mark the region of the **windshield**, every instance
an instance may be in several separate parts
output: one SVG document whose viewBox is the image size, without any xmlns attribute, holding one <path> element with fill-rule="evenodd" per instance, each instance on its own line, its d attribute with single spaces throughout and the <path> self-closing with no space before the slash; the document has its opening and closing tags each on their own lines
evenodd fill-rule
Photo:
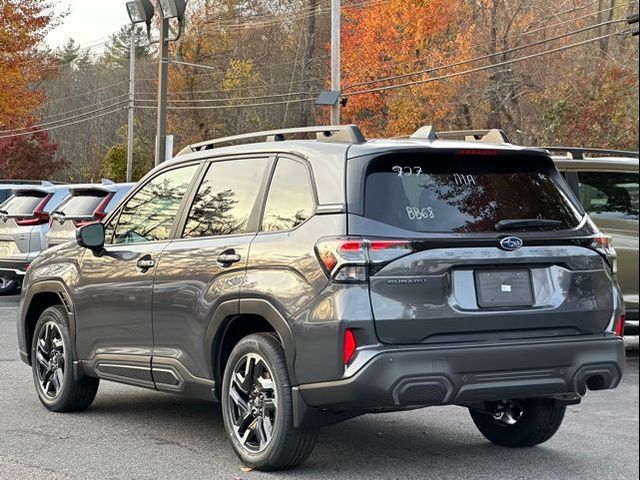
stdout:
<svg viewBox="0 0 640 480">
<path fill-rule="evenodd" d="M 59 212 L 65 215 L 65 217 L 91 217 L 108 193 L 99 191 L 84 191 L 80 192 L 75 192 L 56 209 L 56 212 Z"/>
<path fill-rule="evenodd" d="M 0 211 L 4 211 L 12 216 L 27 217 L 32 216 L 35 209 L 46 195 L 44 192 L 17 192 L 4 203 L 0 207 Z"/>
<path fill-rule="evenodd" d="M 575 228 L 583 216 L 560 188 L 561 180 L 556 170 L 545 158 L 513 157 L 501 155 L 468 156 L 442 152 L 419 154 L 386 155 L 373 160 L 368 167 L 365 190 L 365 217 L 410 230 L 424 232 L 495 232 L 499 223 L 513 225 L 512 230 L 561 230 Z M 520 222 L 504 222 L 508 220 L 537 220 L 542 221 Z"/>
</svg>

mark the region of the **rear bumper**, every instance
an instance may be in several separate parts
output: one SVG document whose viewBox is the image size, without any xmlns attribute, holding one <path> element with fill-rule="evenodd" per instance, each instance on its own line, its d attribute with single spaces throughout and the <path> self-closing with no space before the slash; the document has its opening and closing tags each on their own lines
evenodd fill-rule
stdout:
<svg viewBox="0 0 640 480">
<path fill-rule="evenodd" d="M 594 390 L 615 388 L 620 383 L 625 357 L 623 339 L 609 336 L 594 336 L 588 338 L 478 346 L 432 347 L 408 348 L 380 351 L 351 377 L 335 381 L 302 385 L 294 389 L 294 397 L 302 404 L 297 422 L 304 425 L 305 410 L 357 411 L 361 413 L 382 410 L 394 410 L 422 406 L 454 404 L 469 404 L 484 401 L 527 397 L 583 394 L 588 388 Z"/>
<path fill-rule="evenodd" d="M 30 261 L 13 261 L 0 260 L 0 274 L 8 277 L 22 280 L 24 277 Z"/>
</svg>

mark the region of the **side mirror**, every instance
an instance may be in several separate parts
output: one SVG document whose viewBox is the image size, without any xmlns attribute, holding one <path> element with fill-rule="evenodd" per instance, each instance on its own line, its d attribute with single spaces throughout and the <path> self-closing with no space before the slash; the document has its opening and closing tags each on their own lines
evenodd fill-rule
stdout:
<svg viewBox="0 0 640 480">
<path fill-rule="evenodd" d="M 95 252 L 104 250 L 105 239 L 105 229 L 104 224 L 97 222 L 85 225 L 79 228 L 76 232 L 76 239 L 79 246 L 89 249 Z"/>
</svg>

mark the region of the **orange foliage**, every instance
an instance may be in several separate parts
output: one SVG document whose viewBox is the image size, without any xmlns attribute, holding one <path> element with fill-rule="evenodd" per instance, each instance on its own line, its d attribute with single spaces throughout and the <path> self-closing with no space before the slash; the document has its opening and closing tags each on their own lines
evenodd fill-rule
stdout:
<svg viewBox="0 0 640 480">
<path fill-rule="evenodd" d="M 32 85 L 43 77 L 43 68 L 47 62 L 45 56 L 39 52 L 38 48 L 54 18 L 51 12 L 52 3 L 42 0 L 0 0 L 0 129 L 25 126 L 30 123 L 32 112 L 44 101 L 41 92 L 32 90 Z"/>
<path fill-rule="evenodd" d="M 466 2 L 453 2 L 449 0 L 392 0 L 364 7 L 343 8 L 342 53 L 343 84 L 347 93 L 398 82 L 381 82 L 359 87 L 354 84 L 456 62 L 468 58 L 472 29 L 457 29 L 458 19 L 465 17 Z M 350 97 L 343 114 L 344 122 L 358 123 L 368 134 L 390 136 L 404 134 L 426 124 L 437 124 L 447 127 L 458 123 L 451 117 L 458 114 L 462 97 L 459 92 L 469 78 L 461 77 L 448 80 L 429 83 L 406 88 Z M 402 79 L 400 83 L 428 78 L 425 74 Z M 433 76 L 456 71 L 455 67 L 445 72 L 434 72 Z"/>
</svg>

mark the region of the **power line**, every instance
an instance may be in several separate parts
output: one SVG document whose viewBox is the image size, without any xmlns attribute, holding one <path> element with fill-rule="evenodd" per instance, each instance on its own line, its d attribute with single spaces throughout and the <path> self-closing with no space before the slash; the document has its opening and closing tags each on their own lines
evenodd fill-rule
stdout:
<svg viewBox="0 0 640 480">
<path fill-rule="evenodd" d="M 128 105 L 128 100 L 118 102 L 87 112 L 55 121 L 38 124 L 28 127 L 2 131 L 0 131 L 0 135 L 28 130 L 35 128 L 48 127 L 46 126 L 54 125 L 59 123 L 77 119 L 88 115 L 92 115 L 103 111 L 112 108 L 122 105 Z"/>
<path fill-rule="evenodd" d="M 272 98 L 284 98 L 296 96 L 305 96 L 316 95 L 312 92 L 292 92 L 290 93 L 272 94 L 259 96 L 241 97 L 236 98 L 214 99 L 204 99 L 182 100 L 169 100 L 169 102 L 178 104 L 183 103 L 217 103 L 233 101 L 258 100 Z M 140 99 L 137 101 L 148 102 L 152 102 L 155 100 L 145 99 Z"/>
<path fill-rule="evenodd" d="M 380 92 L 402 88 L 419 85 L 461 76 L 492 69 L 510 64 L 517 63 L 534 58 L 574 48 L 601 40 L 607 38 L 619 35 L 622 32 L 616 32 L 575 43 L 549 50 L 490 65 L 476 68 L 468 70 L 422 80 L 393 85 L 378 87 L 344 94 L 344 97 L 348 97 Z"/>
<path fill-rule="evenodd" d="M 57 98 L 53 100 L 47 100 L 47 104 L 53 104 L 85 96 L 94 94 L 98 92 L 102 91 L 118 86 L 128 83 L 128 80 L 123 81 L 119 82 L 109 85 L 92 90 L 84 93 L 78 94 L 72 96 L 61 98 Z"/>
<path fill-rule="evenodd" d="M 363 86 L 420 75 L 444 69 L 451 68 L 499 56 L 540 45 L 578 34 L 604 26 L 626 21 L 626 19 L 617 19 L 593 25 L 552 37 L 528 44 L 497 52 L 454 63 L 446 65 L 443 65 L 408 73 L 385 77 L 357 83 L 351 84 L 345 87 L 344 90 L 348 90 L 356 87 Z"/>
<path fill-rule="evenodd" d="M 203 94 L 227 94 L 230 92 L 234 92 L 248 90 L 252 90 L 276 87 L 289 86 L 291 82 L 284 82 L 280 83 L 241 87 L 225 90 L 211 90 L 189 91 L 185 91 L 169 92 L 170 95 L 180 95 Z M 324 82 L 328 79 L 324 77 L 314 77 L 309 79 L 293 82 L 297 85 L 307 82 L 320 81 Z M 157 92 L 137 92 L 136 95 L 157 95 Z"/>
<path fill-rule="evenodd" d="M 195 106 L 169 106 L 168 110 L 213 110 L 232 109 L 254 107 L 260 107 L 280 105 L 295 103 L 299 103 L 315 101 L 317 97 L 307 98 L 263 103 L 219 105 Z M 136 105 L 135 108 L 146 109 L 156 109 L 158 106 Z"/>
<path fill-rule="evenodd" d="M 39 128 L 35 130 L 31 130 L 26 132 L 18 133 L 7 135 L 1 135 L 5 132 L 0 132 L 0 139 L 11 138 L 30 135 L 47 131 L 55 130 L 57 129 L 75 125 L 92 120 L 106 116 L 121 111 L 126 110 L 126 107 L 120 107 L 113 110 L 94 115 L 88 118 L 83 119 L 72 122 L 57 125 L 45 128 Z"/>
<path fill-rule="evenodd" d="M 103 100 L 93 104 L 87 105 L 71 110 L 61 112 L 44 116 L 39 119 L 40 123 L 44 120 L 48 120 L 53 118 L 70 114 L 78 112 L 86 109 L 100 106 L 102 104 L 128 97 L 127 93 L 120 95 Z"/>
</svg>

